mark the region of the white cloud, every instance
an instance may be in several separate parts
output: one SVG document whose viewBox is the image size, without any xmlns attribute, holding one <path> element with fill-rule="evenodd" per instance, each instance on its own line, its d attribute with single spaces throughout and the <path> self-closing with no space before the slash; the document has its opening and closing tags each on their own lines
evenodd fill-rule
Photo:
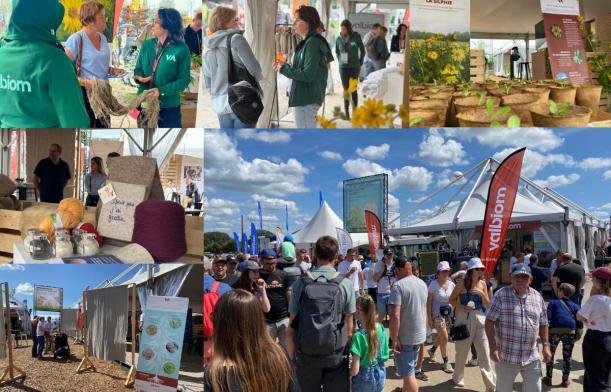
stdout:
<svg viewBox="0 0 611 392">
<path fill-rule="evenodd" d="M 285 204 L 288 208 L 288 212 L 296 213 L 299 211 L 295 202 L 293 201 L 284 200 L 279 198 L 275 198 L 257 194 L 253 194 L 251 197 L 253 203 L 260 202 L 264 213 L 266 209 L 279 210 L 285 211 Z"/>
<path fill-rule="evenodd" d="M 388 169 L 376 163 L 360 158 L 355 159 L 350 159 L 343 163 L 343 167 L 346 172 L 354 177 L 360 177 L 384 173 L 388 174 L 389 180 L 389 189 L 392 190 L 400 188 L 418 192 L 425 191 L 433 180 L 433 174 L 423 167 L 404 166 L 398 169 Z"/>
<path fill-rule="evenodd" d="M 580 175 L 576 173 L 566 175 L 562 174 L 563 175 L 550 175 L 547 179 L 543 180 L 535 180 L 534 182 L 540 186 L 544 187 L 553 188 L 564 186 L 572 184 L 576 182 L 580 179 Z"/>
<path fill-rule="evenodd" d="M 578 166 L 586 170 L 591 169 L 605 169 L 611 167 L 611 158 L 593 157 L 589 157 L 580 162 L 579 162 Z"/>
<path fill-rule="evenodd" d="M 232 139 L 224 131 L 207 130 L 204 143 L 205 169 L 206 186 L 208 191 L 227 190 L 264 194 L 273 194 L 279 196 L 295 193 L 307 192 L 308 188 L 304 185 L 305 177 L 310 171 L 297 159 L 291 158 L 284 162 L 273 162 L 263 159 L 245 160 L 238 149 L 236 141 Z"/>
<path fill-rule="evenodd" d="M 19 283 L 16 288 L 16 293 L 19 294 L 33 294 L 34 290 L 34 286 L 30 283 L 28 282 L 24 282 L 26 283 Z"/>
<path fill-rule="evenodd" d="M 327 150 L 320 152 L 317 154 L 323 158 L 331 160 L 336 160 L 341 161 L 342 159 L 342 155 L 339 153 L 333 151 Z"/>
<path fill-rule="evenodd" d="M 603 173 L 603 178 L 606 180 L 611 179 L 611 170 L 608 170 Z"/>
<path fill-rule="evenodd" d="M 291 138 L 290 133 L 283 131 L 270 131 L 250 129 L 241 129 L 236 132 L 236 137 L 239 139 L 249 140 L 250 139 L 266 143 L 286 143 L 290 142 Z"/>
<path fill-rule="evenodd" d="M 271 222 L 279 222 L 279 218 L 275 215 L 267 215 L 263 214 L 262 218 L 263 220 L 264 228 Z M 251 213 L 246 216 L 247 219 L 251 221 L 256 222 L 256 224 L 258 228 L 259 217 L 257 212 L 251 211 Z"/>
<path fill-rule="evenodd" d="M 235 202 L 229 200 L 223 199 L 209 199 L 206 204 L 205 215 L 207 219 L 211 219 L 218 218 L 235 216 L 240 214 L 239 204 Z"/>
<path fill-rule="evenodd" d="M 566 167 L 571 167 L 575 166 L 575 161 L 571 156 L 563 154 L 542 154 L 533 150 L 527 149 L 524 158 L 522 169 L 522 175 L 529 177 L 533 177 L 541 170 L 550 165 L 555 164 Z M 516 151 L 512 148 L 507 148 L 493 155 L 496 160 L 501 161 L 513 152 Z"/>
<path fill-rule="evenodd" d="M 400 202 L 398 198 L 393 195 L 389 193 L 388 196 L 388 207 L 389 211 L 398 212 L 400 209 Z"/>
<path fill-rule="evenodd" d="M 363 158 L 372 160 L 379 159 L 383 159 L 387 157 L 390 149 L 390 145 L 385 143 L 378 146 L 371 145 L 363 149 L 357 147 L 356 154 Z"/>
<path fill-rule="evenodd" d="M 15 271 L 25 271 L 25 266 L 18 264 L 0 264 L 0 270 Z"/>
<path fill-rule="evenodd" d="M 433 166 L 446 167 L 458 164 L 466 164 L 467 162 L 464 158 L 466 154 L 461 143 L 451 139 L 445 140 L 436 129 L 432 129 L 419 145 L 418 157 Z"/>
<path fill-rule="evenodd" d="M 603 209 L 611 209 L 611 203 L 608 203 L 602 206 L 600 207 Z"/>
<path fill-rule="evenodd" d="M 427 197 L 426 195 L 421 197 L 413 199 L 414 198 L 408 198 L 407 201 L 409 203 L 419 203 L 424 201 L 428 196 Z"/>
<path fill-rule="evenodd" d="M 463 173 L 459 171 L 453 171 L 449 169 L 444 169 L 443 171 L 436 174 L 437 182 L 437 187 L 443 187 L 448 185 L 458 177 L 463 175 Z M 462 185 L 466 183 L 466 179 L 463 177 L 454 183 L 454 185 Z"/>
<path fill-rule="evenodd" d="M 520 147 L 527 146 L 532 149 L 536 149 L 544 152 L 552 150 L 563 144 L 564 139 L 555 134 L 553 129 L 539 128 L 497 129 L 497 128 L 478 129 L 464 128 L 445 128 L 440 130 L 446 137 L 454 137 L 465 140 L 477 140 L 480 144 L 495 147 L 505 146 Z"/>
</svg>

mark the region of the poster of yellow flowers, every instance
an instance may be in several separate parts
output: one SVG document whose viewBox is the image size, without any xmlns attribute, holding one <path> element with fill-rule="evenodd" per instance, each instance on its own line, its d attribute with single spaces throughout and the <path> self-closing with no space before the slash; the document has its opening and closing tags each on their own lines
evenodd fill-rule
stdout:
<svg viewBox="0 0 611 392">
<path fill-rule="evenodd" d="M 60 42 L 66 41 L 70 35 L 80 30 L 82 26 L 79 16 L 79 10 L 81 6 L 86 0 L 59 0 L 64 7 L 64 18 L 56 34 L 57 37 Z M 108 41 L 111 42 L 113 38 L 112 33 L 115 11 L 115 0 L 95 0 L 103 6 L 107 22 L 107 26 L 104 33 Z"/>
<path fill-rule="evenodd" d="M 410 23 L 410 84 L 428 83 L 452 85 L 469 81 L 470 73 L 469 51 L 470 47 L 470 0 L 410 0 L 410 7 L 411 18 Z"/>
</svg>

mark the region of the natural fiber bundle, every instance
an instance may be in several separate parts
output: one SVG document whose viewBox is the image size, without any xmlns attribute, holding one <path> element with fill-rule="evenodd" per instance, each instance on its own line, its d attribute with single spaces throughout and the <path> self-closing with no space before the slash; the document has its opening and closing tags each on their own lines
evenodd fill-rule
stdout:
<svg viewBox="0 0 611 392">
<path fill-rule="evenodd" d="M 186 223 L 184 214 L 184 210 L 179 204 L 169 201 L 149 200 L 141 203 L 136 207 L 134 219 L 134 228 L 132 242 L 142 245 L 153 257 L 156 263 L 175 261 L 186 254 L 187 250 L 185 227 Z"/>
<path fill-rule="evenodd" d="M 59 204 L 57 211 L 60 212 L 66 212 L 71 214 L 74 218 L 78 219 L 77 223 L 83 220 L 84 215 L 85 211 L 85 208 L 81 201 L 75 198 L 67 198 L 62 200 Z M 75 227 L 65 227 L 69 229 L 73 229 Z"/>
<path fill-rule="evenodd" d="M 97 241 L 99 246 L 103 246 L 103 238 L 97 231 L 92 223 L 86 222 L 81 222 L 77 224 L 77 226 L 73 229 L 79 229 L 88 233 L 95 234 L 96 241 Z"/>
<path fill-rule="evenodd" d="M 47 234 L 52 241 L 54 238 L 55 231 L 61 229 L 70 229 L 76 226 L 81 220 L 67 212 L 62 211 L 46 216 L 39 226 L 39 230 L 43 233 Z"/>
<path fill-rule="evenodd" d="M 130 101 L 124 107 L 112 94 L 112 88 L 109 82 L 105 80 L 96 79 L 92 79 L 89 87 L 87 87 L 87 94 L 92 109 L 96 117 L 101 120 L 110 116 L 116 116 L 123 117 L 122 122 L 132 109 L 142 106 L 142 115 L 139 120 L 139 126 L 146 128 L 157 128 L 158 124 L 160 107 L 158 98 L 154 97 L 151 91 L 147 90 Z M 109 128 L 111 124 L 106 124 Z"/>
<path fill-rule="evenodd" d="M 17 188 L 17 184 L 8 177 L 8 176 L 0 174 L 0 197 L 7 197 L 14 193 Z"/>
</svg>

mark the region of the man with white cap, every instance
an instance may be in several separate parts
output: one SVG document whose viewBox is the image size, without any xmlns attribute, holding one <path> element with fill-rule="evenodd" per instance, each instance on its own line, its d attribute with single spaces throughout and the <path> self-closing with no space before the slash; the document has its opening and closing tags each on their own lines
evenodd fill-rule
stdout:
<svg viewBox="0 0 611 392">
<path fill-rule="evenodd" d="M 543 346 L 543 362 L 549 362 L 551 357 L 550 346 L 548 339 L 548 323 L 546 305 L 540 293 L 529 286 L 532 279 L 532 273 L 530 267 L 523 263 L 517 263 L 512 270 L 512 284 L 499 290 L 493 298 L 486 314 L 485 328 L 490 348 L 491 359 L 496 363 L 497 382 L 496 387 L 497 392 L 512 391 L 514 380 L 519 372 L 523 380 L 522 392 L 540 392 L 542 387 L 541 378 L 541 365 L 537 342 L 537 336 L 541 339 Z"/>
<path fill-rule="evenodd" d="M 431 348 L 428 351 L 429 356 L 433 362 L 437 347 L 439 347 L 442 355 L 443 362 L 443 366 L 442 370 L 447 373 L 453 373 L 452 367 L 448 361 L 447 348 L 448 338 L 448 334 L 451 323 L 452 308 L 449 302 L 450 297 L 456 285 L 449 278 L 451 268 L 447 261 L 442 261 L 438 264 L 437 271 L 437 278 L 430 283 L 428 288 L 427 309 L 427 319 L 429 327 L 437 331 L 437 337 Z"/>
</svg>

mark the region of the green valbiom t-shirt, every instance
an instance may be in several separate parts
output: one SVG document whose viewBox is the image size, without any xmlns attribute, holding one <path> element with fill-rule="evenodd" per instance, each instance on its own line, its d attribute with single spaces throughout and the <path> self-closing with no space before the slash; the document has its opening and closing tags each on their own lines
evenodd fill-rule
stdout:
<svg viewBox="0 0 611 392">
<path fill-rule="evenodd" d="M 377 352 L 375 357 L 372 363 L 369 359 L 369 341 L 365 330 L 358 329 L 353 336 L 351 346 L 351 352 L 360 358 L 360 367 L 365 368 L 377 363 Z M 383 326 L 377 322 L 376 327 L 378 338 L 380 352 L 380 356 L 383 363 L 389 359 L 389 351 L 388 336 Z"/>
</svg>

